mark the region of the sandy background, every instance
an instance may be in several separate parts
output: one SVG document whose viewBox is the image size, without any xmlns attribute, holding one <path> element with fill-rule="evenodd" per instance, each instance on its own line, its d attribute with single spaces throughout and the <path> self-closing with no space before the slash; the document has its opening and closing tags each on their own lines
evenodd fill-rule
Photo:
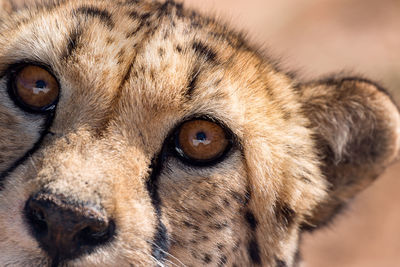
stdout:
<svg viewBox="0 0 400 267">
<path fill-rule="evenodd" d="M 326 74 L 344 70 L 374 79 L 393 92 L 398 102 L 400 98 L 400 0 L 229 0 L 185 0 L 186 5 L 194 7 L 208 13 L 212 12 L 238 28 L 247 31 L 252 42 L 266 49 L 270 55 L 281 60 L 286 68 L 299 71 L 302 77 L 310 79 Z M 332 227 L 321 230 L 311 235 L 304 235 L 302 250 L 307 267 L 400 267 L 400 162 L 387 169 L 385 174 L 373 185 L 356 198 L 346 213 L 340 216 Z"/>
<path fill-rule="evenodd" d="M 187 5 L 196 7 L 207 12 L 211 11 L 230 22 L 238 28 L 248 30 L 251 40 L 266 49 L 273 57 L 282 59 L 284 66 L 290 69 L 299 70 L 302 77 L 311 78 L 330 73 L 344 70 L 363 75 L 378 81 L 395 94 L 398 102 L 400 98 L 400 0 L 234 0 L 186 0 Z M 356 198 L 346 213 L 340 216 L 330 228 L 321 230 L 311 235 L 304 235 L 302 250 L 304 260 L 309 267 L 400 267 L 400 162 L 387 170 L 385 174 L 369 188 Z"/>
</svg>

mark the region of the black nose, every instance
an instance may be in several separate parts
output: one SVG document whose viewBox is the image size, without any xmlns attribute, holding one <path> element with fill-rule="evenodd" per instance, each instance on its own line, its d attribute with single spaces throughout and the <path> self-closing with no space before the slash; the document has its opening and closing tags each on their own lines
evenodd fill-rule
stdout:
<svg viewBox="0 0 400 267">
<path fill-rule="evenodd" d="M 109 241 L 112 238 L 115 231 L 115 225 L 113 221 L 108 219 L 103 211 L 92 206 L 81 204 L 71 203 L 61 196 L 47 193 L 39 193 L 26 201 L 25 211 L 26 219 L 32 230 L 33 236 L 38 240 L 40 245 L 54 261 L 58 261 L 62 260 L 75 258 L 83 254 L 92 252 L 94 248 Z"/>
</svg>

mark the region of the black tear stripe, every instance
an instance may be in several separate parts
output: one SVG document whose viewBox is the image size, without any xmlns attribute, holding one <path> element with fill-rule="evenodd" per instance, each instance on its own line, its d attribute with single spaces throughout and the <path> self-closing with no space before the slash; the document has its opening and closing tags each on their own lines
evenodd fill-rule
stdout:
<svg viewBox="0 0 400 267">
<path fill-rule="evenodd" d="M 99 9 L 95 7 L 85 6 L 84 7 L 80 7 L 75 10 L 75 13 L 78 14 L 82 14 L 89 17 L 97 18 L 103 23 L 111 30 L 114 28 L 114 22 L 111 15 L 108 11 Z"/>
<path fill-rule="evenodd" d="M 48 131 L 52 124 L 55 114 L 55 109 L 47 114 L 42 116 L 46 116 L 46 118 L 41 131 L 39 132 L 40 136 L 36 142 L 33 145 L 22 157 L 17 160 L 7 169 L 1 173 L 0 174 L 0 192 L 1 190 L 2 192 L 4 179 L 14 171 L 18 166 L 22 164 L 39 149 L 46 135 L 50 133 L 52 133 Z"/>
<path fill-rule="evenodd" d="M 253 236 L 253 238 L 249 241 L 248 246 L 248 252 L 251 262 L 255 265 L 261 265 L 261 261 L 259 245 L 257 241 L 255 236 Z"/>
<path fill-rule="evenodd" d="M 259 244 L 257 238 L 257 233 L 256 233 L 258 225 L 258 222 L 252 211 L 248 208 L 245 212 L 244 217 L 247 223 L 250 232 L 249 235 L 249 239 L 247 245 L 247 250 L 249 259 L 253 265 L 257 265 L 261 266 L 262 262 L 260 253 L 260 249 Z M 251 194 L 250 190 L 247 190 L 247 193 L 248 197 L 247 201 L 249 201 Z"/>
<path fill-rule="evenodd" d="M 164 224 L 161 220 L 162 213 L 161 208 L 161 200 L 158 191 L 158 179 L 161 172 L 164 152 L 162 151 L 159 156 L 153 159 L 151 165 L 150 164 L 151 173 L 146 185 L 150 196 L 153 207 L 154 207 L 157 218 L 157 227 L 152 246 L 152 256 L 157 260 L 161 262 L 165 261 L 167 251 L 168 251 L 170 243 L 169 240 L 167 230 Z"/>
</svg>

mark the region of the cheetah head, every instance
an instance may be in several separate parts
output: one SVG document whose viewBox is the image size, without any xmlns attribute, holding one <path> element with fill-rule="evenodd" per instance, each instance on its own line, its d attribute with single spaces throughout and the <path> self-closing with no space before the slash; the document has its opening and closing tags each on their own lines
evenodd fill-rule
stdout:
<svg viewBox="0 0 400 267">
<path fill-rule="evenodd" d="M 0 24 L 0 266 L 295 266 L 298 260 L 299 237 L 303 231 L 310 231 L 326 224 L 353 196 L 371 183 L 397 156 L 400 143 L 400 125 L 399 112 L 389 95 L 379 86 L 365 79 L 336 77 L 318 81 L 303 83 L 279 70 L 246 42 L 242 36 L 211 18 L 204 17 L 171 1 L 163 3 L 137 0 L 86 0 L 50 1 L 15 13 L 9 0 L 3 0 Z"/>
</svg>

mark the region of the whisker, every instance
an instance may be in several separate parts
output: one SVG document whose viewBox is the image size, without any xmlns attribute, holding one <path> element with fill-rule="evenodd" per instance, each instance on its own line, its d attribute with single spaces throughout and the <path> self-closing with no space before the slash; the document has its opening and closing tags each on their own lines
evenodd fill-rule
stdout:
<svg viewBox="0 0 400 267">
<path fill-rule="evenodd" d="M 151 244 L 155 246 L 168 256 L 173 259 L 177 261 L 180 265 L 177 264 L 169 260 L 165 260 L 167 261 L 174 265 L 175 266 L 180 266 L 187 267 L 183 262 L 179 260 L 179 259 L 168 252 L 164 250 L 159 246 L 152 241 L 149 241 Z"/>
<path fill-rule="evenodd" d="M 36 173 L 37 171 L 38 173 L 38 170 L 36 164 L 32 158 L 33 157 L 29 157 L 31 164 L 33 167 Z"/>
<path fill-rule="evenodd" d="M 150 258 L 159 266 L 161 267 L 165 267 L 164 263 L 161 262 L 153 256 L 149 254 Z"/>
</svg>

